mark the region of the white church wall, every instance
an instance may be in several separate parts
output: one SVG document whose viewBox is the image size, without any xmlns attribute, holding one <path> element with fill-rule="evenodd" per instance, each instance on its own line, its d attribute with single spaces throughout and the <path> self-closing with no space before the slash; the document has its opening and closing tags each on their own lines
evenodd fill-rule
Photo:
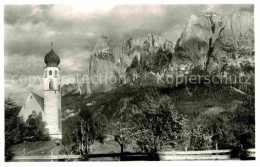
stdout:
<svg viewBox="0 0 260 167">
<path fill-rule="evenodd" d="M 44 73 L 43 83 L 44 97 L 44 110 L 46 121 L 46 128 L 49 129 L 49 134 L 52 136 L 56 135 L 54 136 L 60 135 L 61 137 L 61 103 L 60 84 L 60 69 L 57 67 L 46 67 Z M 51 80 L 53 83 L 53 89 L 50 89 L 50 85 L 49 84 Z M 51 70 L 51 75 L 50 73 Z"/>
<path fill-rule="evenodd" d="M 20 111 L 18 116 L 23 117 L 24 121 L 26 121 L 27 120 L 29 115 L 31 115 L 34 110 L 38 115 L 41 111 L 43 118 L 44 121 L 44 116 L 43 111 L 41 107 L 36 100 L 32 94 L 32 92 L 27 98 L 23 106 L 22 107 L 21 111 Z"/>
<path fill-rule="evenodd" d="M 60 106 L 60 92 L 58 91 L 45 91 L 44 94 L 44 102 L 45 118 L 47 123 L 46 128 L 49 129 L 49 134 L 52 135 L 60 135 L 61 133 L 61 129 L 59 123 L 60 125 L 60 118 L 58 117 L 62 116 L 59 114 Z"/>
</svg>

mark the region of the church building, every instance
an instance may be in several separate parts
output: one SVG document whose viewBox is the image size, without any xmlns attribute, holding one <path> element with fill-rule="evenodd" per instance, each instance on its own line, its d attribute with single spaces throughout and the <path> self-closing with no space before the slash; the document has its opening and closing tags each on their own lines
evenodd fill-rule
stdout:
<svg viewBox="0 0 260 167">
<path fill-rule="evenodd" d="M 60 58 L 54 51 L 51 43 L 51 48 L 50 52 L 45 55 L 44 60 L 46 67 L 44 68 L 43 85 L 43 90 L 44 98 L 34 93 L 30 93 L 24 104 L 21 109 L 19 116 L 23 117 L 24 121 L 26 121 L 30 115 L 34 114 L 33 115 L 41 113 L 43 119 L 46 123 L 46 127 L 48 130 L 51 138 L 62 139 L 62 131 L 61 108 L 61 73 L 60 75 L 61 70 L 58 66 L 60 62 Z"/>
</svg>

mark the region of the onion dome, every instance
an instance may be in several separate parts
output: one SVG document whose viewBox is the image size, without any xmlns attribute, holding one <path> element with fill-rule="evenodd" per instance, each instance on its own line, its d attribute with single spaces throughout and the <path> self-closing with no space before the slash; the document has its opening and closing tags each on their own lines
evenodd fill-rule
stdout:
<svg viewBox="0 0 260 167">
<path fill-rule="evenodd" d="M 56 67 L 58 66 L 60 62 L 60 58 L 59 57 L 54 51 L 52 47 L 53 43 L 51 43 L 51 48 L 50 52 L 46 54 L 44 58 L 44 62 L 45 62 L 47 67 Z"/>
</svg>

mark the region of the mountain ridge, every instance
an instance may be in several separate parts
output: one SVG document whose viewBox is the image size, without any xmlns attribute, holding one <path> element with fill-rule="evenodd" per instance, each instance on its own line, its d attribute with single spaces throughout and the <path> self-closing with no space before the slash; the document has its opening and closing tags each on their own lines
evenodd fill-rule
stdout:
<svg viewBox="0 0 260 167">
<path fill-rule="evenodd" d="M 102 79 L 102 83 L 97 83 L 98 79 L 90 80 L 86 85 L 88 91 L 81 91 L 89 94 L 97 92 L 106 92 L 118 87 L 119 85 L 134 81 L 133 76 L 136 72 L 140 75 L 145 72 L 152 73 L 165 77 L 169 75 L 173 76 L 177 76 L 185 74 L 198 74 L 200 70 L 211 75 L 223 74 L 227 76 L 233 74 L 254 74 L 254 24 L 253 15 L 248 12 L 236 12 L 231 15 L 223 17 L 215 13 L 206 13 L 198 15 L 191 15 L 189 20 L 176 44 L 161 36 L 151 34 L 141 37 L 134 36 L 116 45 L 106 36 L 101 36 L 92 52 L 89 64 L 88 77 L 92 79 L 93 76 L 100 75 Z M 107 83 L 106 78 L 113 75 L 116 79 L 116 83 Z"/>
</svg>

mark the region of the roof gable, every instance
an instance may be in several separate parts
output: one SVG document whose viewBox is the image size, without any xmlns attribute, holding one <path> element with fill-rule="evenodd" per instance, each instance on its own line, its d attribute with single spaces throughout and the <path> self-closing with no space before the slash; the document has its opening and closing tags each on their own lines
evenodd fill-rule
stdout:
<svg viewBox="0 0 260 167">
<path fill-rule="evenodd" d="M 23 117 L 23 118 L 25 122 L 32 113 L 34 110 L 38 115 L 40 112 L 44 112 L 44 99 L 40 96 L 36 94 L 31 92 L 27 98 L 20 111 L 18 115 L 18 116 Z"/>
<path fill-rule="evenodd" d="M 32 92 L 31 92 L 34 97 L 40 106 L 42 110 L 43 112 L 44 110 L 44 98 Z"/>
</svg>

